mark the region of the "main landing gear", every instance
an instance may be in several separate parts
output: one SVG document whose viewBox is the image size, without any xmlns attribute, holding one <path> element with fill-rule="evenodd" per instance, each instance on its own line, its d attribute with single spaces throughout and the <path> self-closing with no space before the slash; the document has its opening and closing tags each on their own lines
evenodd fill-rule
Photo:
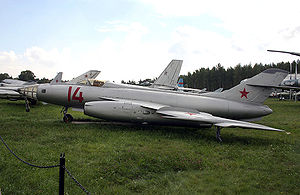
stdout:
<svg viewBox="0 0 300 195">
<path fill-rule="evenodd" d="M 25 104 L 26 112 L 29 112 L 30 110 L 30 104 L 28 99 L 26 98 L 28 97 L 23 98 L 25 99 Z"/>
<path fill-rule="evenodd" d="M 33 99 L 28 99 L 26 96 L 24 97 L 25 103 L 26 112 L 30 112 L 30 105 L 36 105 L 37 104 L 37 100 Z"/>
<path fill-rule="evenodd" d="M 69 123 L 73 121 L 73 118 L 71 114 L 67 114 L 68 108 L 69 107 L 63 107 L 61 111 L 64 115 L 63 120 L 65 123 Z"/>
<path fill-rule="evenodd" d="M 221 127 L 215 127 L 217 128 L 216 135 L 216 139 L 220 142 L 222 142 L 222 140 L 220 136 L 220 133 Z"/>
</svg>

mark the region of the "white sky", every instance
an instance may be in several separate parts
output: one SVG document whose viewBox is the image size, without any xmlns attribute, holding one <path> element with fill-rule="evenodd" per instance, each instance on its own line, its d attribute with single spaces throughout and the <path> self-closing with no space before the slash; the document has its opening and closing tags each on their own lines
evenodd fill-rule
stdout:
<svg viewBox="0 0 300 195">
<path fill-rule="evenodd" d="M 300 10 L 300 1 L 292 0 L 253 0 L 249 1 L 227 0 L 212 0 L 208 1 L 200 0 L 130 0 L 108 1 L 84 0 L 46 0 L 40 1 L 0 0 L 0 73 L 7 73 L 16 78 L 22 70 L 30 69 L 39 78 L 45 77 L 51 79 L 60 71 L 64 72 L 63 79 L 70 79 L 91 69 L 96 69 L 102 71 L 98 78 L 118 82 L 122 80 L 136 80 L 157 77 L 172 59 L 183 59 L 181 74 L 186 74 L 202 67 L 213 67 L 219 63 L 226 68 L 240 64 L 266 63 L 297 60 L 297 57 L 278 53 L 268 53 L 267 49 L 283 50 L 300 52 Z"/>
</svg>

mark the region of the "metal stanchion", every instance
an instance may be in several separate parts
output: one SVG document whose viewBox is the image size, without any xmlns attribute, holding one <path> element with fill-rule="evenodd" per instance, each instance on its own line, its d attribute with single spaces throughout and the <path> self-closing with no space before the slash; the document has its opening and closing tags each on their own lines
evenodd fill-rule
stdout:
<svg viewBox="0 0 300 195">
<path fill-rule="evenodd" d="M 59 195 L 64 195 L 64 183 L 65 167 L 65 155 L 63 152 L 60 156 L 60 161 L 59 176 Z"/>
</svg>

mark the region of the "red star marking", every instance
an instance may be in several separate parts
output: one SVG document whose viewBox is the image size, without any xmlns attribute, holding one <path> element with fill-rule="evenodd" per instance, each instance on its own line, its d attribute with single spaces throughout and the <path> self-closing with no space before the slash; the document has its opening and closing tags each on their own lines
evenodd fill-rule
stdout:
<svg viewBox="0 0 300 195">
<path fill-rule="evenodd" d="M 56 80 L 56 83 L 58 83 L 58 80 Z"/>
<path fill-rule="evenodd" d="M 196 115 L 196 113 L 192 113 L 188 112 L 186 113 L 190 115 L 190 116 L 195 115 Z"/>
<path fill-rule="evenodd" d="M 244 87 L 243 91 L 240 91 L 241 95 L 242 93 L 241 98 L 246 97 L 244 98 L 248 99 L 247 96 L 249 92 L 248 93 Z"/>
</svg>

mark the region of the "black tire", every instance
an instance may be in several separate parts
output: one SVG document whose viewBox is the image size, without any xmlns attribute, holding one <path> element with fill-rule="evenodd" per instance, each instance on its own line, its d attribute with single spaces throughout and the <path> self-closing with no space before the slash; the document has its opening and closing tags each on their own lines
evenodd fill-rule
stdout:
<svg viewBox="0 0 300 195">
<path fill-rule="evenodd" d="M 31 99 L 30 102 L 31 105 L 36 105 L 37 104 L 37 100 L 33 99 Z"/>
<path fill-rule="evenodd" d="M 73 118 L 71 114 L 67 114 L 63 117 L 63 121 L 66 123 L 69 123 L 73 121 Z"/>
</svg>

